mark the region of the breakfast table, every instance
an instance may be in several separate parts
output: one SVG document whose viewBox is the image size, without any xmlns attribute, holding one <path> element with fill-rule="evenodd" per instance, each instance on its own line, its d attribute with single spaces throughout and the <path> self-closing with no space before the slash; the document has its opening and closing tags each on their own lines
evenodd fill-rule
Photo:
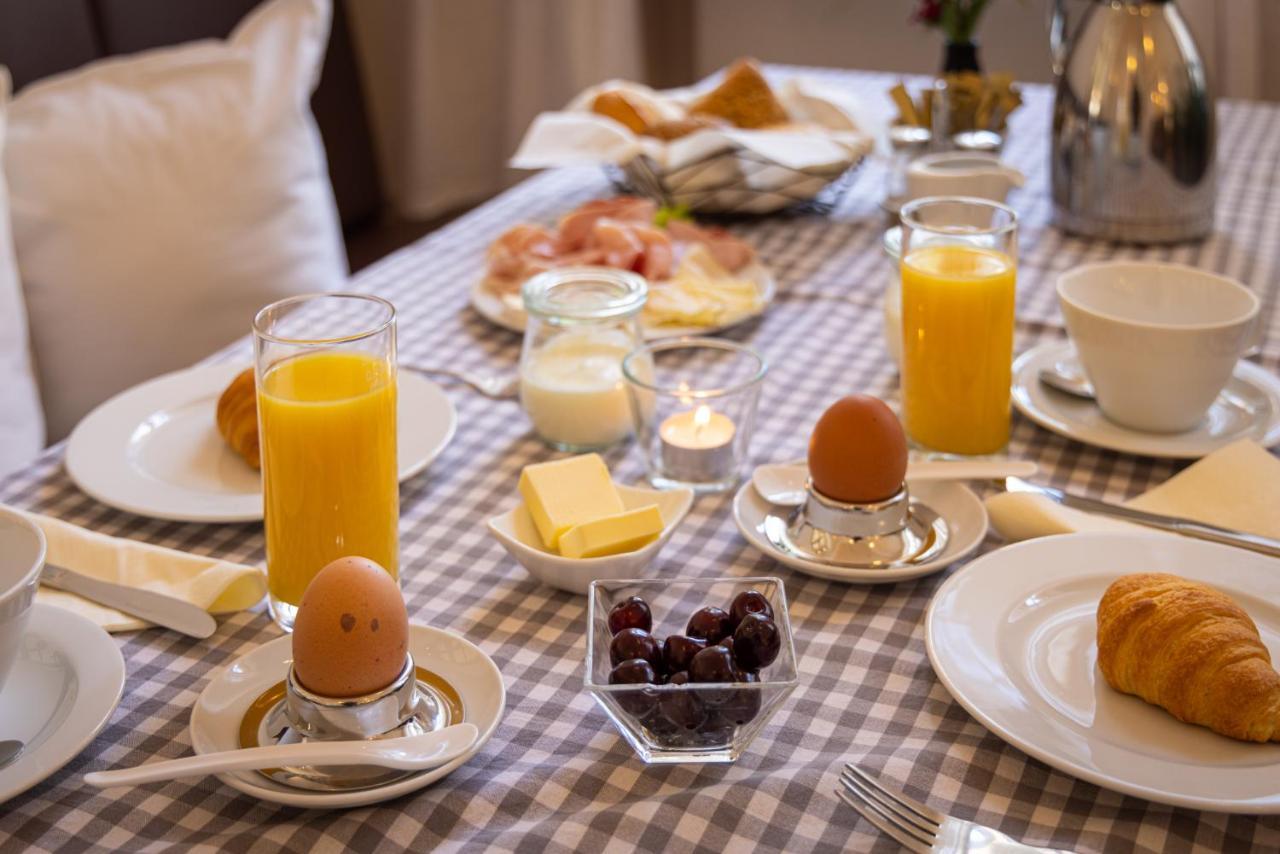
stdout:
<svg viewBox="0 0 1280 854">
<path fill-rule="evenodd" d="M 1170 807 L 1115 793 L 1054 770 L 994 736 L 951 698 L 928 664 L 922 618 L 938 584 L 963 565 L 918 580 L 880 586 L 836 583 L 793 572 L 750 548 L 730 516 L 731 495 L 700 497 L 651 570 L 665 577 L 780 576 L 789 600 L 801 684 L 736 764 L 644 766 L 583 688 L 586 599 L 536 583 L 488 534 L 485 521 L 513 505 L 521 467 L 555 455 L 535 438 L 516 400 L 492 401 L 459 384 L 451 387 L 460 422 L 457 435 L 430 469 L 401 486 L 402 587 L 411 620 L 461 633 L 495 659 L 507 687 L 507 709 L 492 740 L 467 764 L 425 789 L 374 806 L 322 812 L 259 803 L 210 777 L 100 792 L 81 783 L 84 772 L 190 754 L 189 710 L 212 673 L 280 633 L 262 606 L 223 618 L 216 634 L 203 642 L 158 629 L 116 635 L 129 671 L 122 701 L 107 727 L 64 769 L 0 807 L 0 850 L 416 850 L 893 851 L 899 848 L 835 796 L 843 763 L 852 761 L 939 810 L 992 826 L 1028 843 L 1082 851 L 1280 850 L 1280 817 L 1219 814 Z M 769 364 L 751 456 L 753 464 L 803 457 L 810 428 L 825 406 L 842 394 L 864 392 L 895 400 L 898 379 L 882 338 L 884 164 L 874 157 L 862 165 L 834 210 L 732 222 L 731 229 L 751 242 L 778 279 L 779 295 L 763 317 L 724 334 L 761 351 Z M 1256 363 L 1280 372 L 1280 315 L 1273 310 L 1280 285 L 1280 105 L 1221 102 L 1217 226 L 1201 244 L 1143 248 L 1084 241 L 1052 229 L 1048 161 L 1050 89 L 1027 84 L 1024 108 L 1014 115 L 1004 156 L 1030 177 L 1009 199 L 1021 218 L 1016 352 L 1064 335 L 1054 292 L 1055 275 L 1081 263 L 1118 257 L 1169 260 L 1222 272 L 1249 284 L 1263 296 L 1267 325 Z M 515 370 L 520 336 L 493 326 L 469 308 L 469 289 L 484 268 L 486 246 L 519 221 L 545 221 L 613 189 L 598 168 L 565 168 L 537 174 L 441 229 L 357 274 L 351 288 L 385 296 L 398 307 L 401 360 L 492 374 Z M 0 500 L 103 532 L 250 564 L 265 559 L 262 524 L 200 525 L 155 520 L 110 509 L 76 489 L 62 468 L 63 445 L 54 445 L 33 464 L 0 482 Z M 1009 455 L 1039 462 L 1042 481 L 1097 497 L 1122 500 L 1167 479 L 1181 464 L 1106 451 L 1064 439 L 1015 414 Z M 880 74 L 804 69 L 879 101 L 898 78 Z M 620 482 L 640 480 L 644 466 L 631 446 L 605 455 Z M 212 358 L 250 360 L 248 338 Z M 978 553 L 1001 546 L 990 533 Z"/>
</svg>

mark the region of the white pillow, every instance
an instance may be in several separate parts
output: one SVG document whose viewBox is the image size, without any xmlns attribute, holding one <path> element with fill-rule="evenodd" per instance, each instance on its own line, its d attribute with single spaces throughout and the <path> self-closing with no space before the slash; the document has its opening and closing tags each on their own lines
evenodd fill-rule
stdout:
<svg viewBox="0 0 1280 854">
<path fill-rule="evenodd" d="M 270 0 L 248 15 L 226 41 L 208 40 L 99 61 L 30 86 L 13 100 L 10 110 L 10 137 L 4 163 L 11 187 L 14 240 L 28 308 L 35 358 L 51 440 L 61 438 L 98 402 L 145 379 L 190 364 L 249 331 L 255 310 L 286 295 L 336 289 L 347 279 L 346 260 L 322 144 L 308 105 L 326 49 L 330 16 L 329 0 Z"/>
<path fill-rule="evenodd" d="M 14 257 L 10 226 L 9 207 L 4 176 L 0 172 L 0 476 L 19 468 L 34 458 L 44 444 L 44 422 L 30 358 L 27 328 L 27 314 Z M 7 70 L 0 66 L 0 151 L 4 149 L 6 105 L 9 99 L 11 82 Z"/>
</svg>

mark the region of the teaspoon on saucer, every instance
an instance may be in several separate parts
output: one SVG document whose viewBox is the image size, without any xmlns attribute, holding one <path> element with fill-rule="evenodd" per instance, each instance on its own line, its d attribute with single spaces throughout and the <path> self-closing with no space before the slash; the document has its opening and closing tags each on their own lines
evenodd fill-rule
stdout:
<svg viewBox="0 0 1280 854">
<path fill-rule="evenodd" d="M 25 746 L 24 742 L 17 740 L 0 740 L 0 768 L 3 768 L 18 758 L 21 754 Z"/>
<path fill-rule="evenodd" d="M 1084 400 L 1095 401 L 1096 397 L 1094 388 L 1075 359 L 1059 359 L 1048 366 L 1041 368 L 1037 376 L 1041 383 L 1053 389 Z M 1256 413 L 1256 406 L 1225 389 L 1218 394 L 1222 400 L 1246 413 Z"/>
<path fill-rule="evenodd" d="M 906 479 L 910 481 L 963 480 L 983 480 L 1010 477 L 1031 477 L 1039 470 L 1036 462 L 1016 460 L 913 460 L 908 463 Z M 761 496 L 771 504 L 782 507 L 799 506 L 805 502 L 807 495 L 808 468 L 803 462 L 782 464 L 767 464 L 756 467 L 752 475 L 752 483 Z"/>
<path fill-rule="evenodd" d="M 407 737 L 356 741 L 319 741 L 215 752 L 109 771 L 87 773 L 84 777 L 85 783 L 102 788 L 137 784 L 232 771 L 256 770 L 284 766 L 370 765 L 407 770 L 423 770 L 444 765 L 467 752 L 479 737 L 479 730 L 472 723 L 459 723 L 435 731 Z"/>
</svg>

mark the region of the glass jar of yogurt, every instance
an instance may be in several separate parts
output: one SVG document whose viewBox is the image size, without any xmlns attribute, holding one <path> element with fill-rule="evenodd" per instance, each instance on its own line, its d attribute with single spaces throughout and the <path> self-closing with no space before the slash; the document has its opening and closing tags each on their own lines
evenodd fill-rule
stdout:
<svg viewBox="0 0 1280 854">
<path fill-rule="evenodd" d="M 521 289 L 527 319 L 520 364 L 521 402 L 538 435 L 555 449 L 577 453 L 606 448 L 631 436 L 633 422 L 621 367 L 623 358 L 641 343 L 638 317 L 647 297 L 647 282 L 636 273 L 601 267 L 572 267 L 552 270 L 530 278 Z"/>
</svg>

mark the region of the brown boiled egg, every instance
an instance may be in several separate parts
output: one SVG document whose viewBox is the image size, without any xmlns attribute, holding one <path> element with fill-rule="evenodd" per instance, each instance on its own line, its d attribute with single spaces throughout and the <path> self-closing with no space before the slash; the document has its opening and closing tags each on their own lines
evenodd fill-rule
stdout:
<svg viewBox="0 0 1280 854">
<path fill-rule="evenodd" d="M 895 414 L 880 399 L 867 395 L 850 395 L 835 402 L 820 417 L 811 434 L 808 463 L 814 488 L 828 498 L 847 503 L 872 503 L 890 498 L 902 487 L 907 469 L 907 445 L 904 432 Z"/>
<path fill-rule="evenodd" d="M 361 557 L 343 557 L 327 565 L 312 580 L 303 595 L 295 621 L 292 639 L 295 675 L 304 688 L 326 698 L 356 697 L 375 692 L 392 684 L 403 669 L 408 648 L 408 621 L 402 594 L 395 580 L 379 564 Z"/>
</svg>

